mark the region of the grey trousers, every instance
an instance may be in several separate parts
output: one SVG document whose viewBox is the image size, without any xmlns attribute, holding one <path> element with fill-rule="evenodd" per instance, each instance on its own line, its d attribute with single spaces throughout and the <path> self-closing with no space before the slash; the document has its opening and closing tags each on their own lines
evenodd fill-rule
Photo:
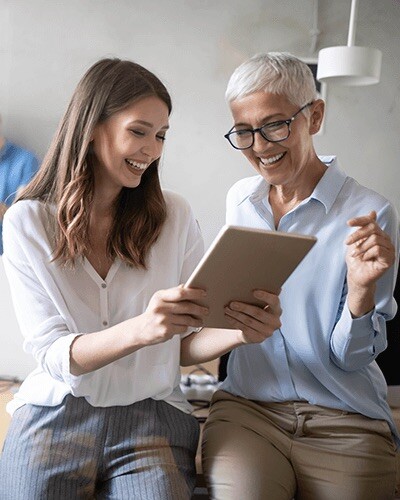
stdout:
<svg viewBox="0 0 400 500">
<path fill-rule="evenodd" d="M 312 405 L 305 402 L 259 403 L 236 397 L 222 391 L 214 393 L 212 408 L 204 428 L 203 439 L 203 470 L 212 500 L 326 500 L 392 500 L 394 496 L 396 472 L 395 446 L 387 421 L 371 419 L 359 414 Z"/>
<path fill-rule="evenodd" d="M 200 429 L 197 420 L 165 402 L 149 399 L 126 406 L 103 408 L 92 407 L 84 398 L 78 398 L 68 395 L 60 406 L 52 407 L 26 405 L 18 409 L 13 416 L 0 458 L 0 500 L 73 500 L 82 499 L 155 500 L 187 500 L 191 498 L 195 483 L 195 457 Z"/>
</svg>

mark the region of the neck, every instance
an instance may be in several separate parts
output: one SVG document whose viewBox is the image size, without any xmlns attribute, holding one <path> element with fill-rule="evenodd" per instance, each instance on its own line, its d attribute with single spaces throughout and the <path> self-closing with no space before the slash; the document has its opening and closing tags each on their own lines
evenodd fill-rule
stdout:
<svg viewBox="0 0 400 500">
<path fill-rule="evenodd" d="M 4 147 L 5 143 L 6 142 L 5 137 L 1 136 L 0 137 L 0 150 Z"/>
<path fill-rule="evenodd" d="M 294 206 L 303 200 L 309 197 L 324 174 L 326 170 L 327 166 L 318 159 L 317 160 L 312 167 L 304 169 L 303 174 L 298 177 L 297 182 L 289 185 L 284 184 L 280 185 L 271 186 L 270 195 L 274 197 L 275 201 L 284 205 L 290 204 Z"/>
<path fill-rule="evenodd" d="M 311 169 L 307 169 L 307 173 L 305 175 L 298 178 L 298 182 L 290 185 L 271 185 L 269 195 L 269 201 L 274 215 L 275 227 L 278 227 L 280 219 L 287 213 L 293 209 L 305 199 L 309 197 L 324 174 L 327 167 L 317 158 L 317 161 Z"/>
</svg>

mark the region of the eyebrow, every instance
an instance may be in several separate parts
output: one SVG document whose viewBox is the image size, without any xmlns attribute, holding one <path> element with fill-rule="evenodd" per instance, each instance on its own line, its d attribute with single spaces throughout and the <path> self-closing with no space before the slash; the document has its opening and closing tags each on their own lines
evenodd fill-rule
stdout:
<svg viewBox="0 0 400 500">
<path fill-rule="evenodd" d="M 146 126 L 150 128 L 152 128 L 155 126 L 151 123 L 143 120 L 135 120 L 129 123 L 131 124 L 128 125 L 139 124 Z M 164 125 L 166 126 L 161 127 L 161 130 L 167 130 L 169 129 L 169 125 Z"/>
</svg>

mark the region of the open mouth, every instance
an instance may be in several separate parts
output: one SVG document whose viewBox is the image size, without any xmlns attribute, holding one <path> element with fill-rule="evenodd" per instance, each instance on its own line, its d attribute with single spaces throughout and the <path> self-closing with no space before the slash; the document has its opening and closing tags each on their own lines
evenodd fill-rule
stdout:
<svg viewBox="0 0 400 500">
<path fill-rule="evenodd" d="M 127 159 L 125 159 L 125 162 L 132 168 L 138 171 L 143 171 L 147 168 L 149 164 L 147 163 L 141 163 L 137 162 Z"/>
<path fill-rule="evenodd" d="M 286 153 L 284 152 L 268 158 L 261 158 L 259 159 L 261 164 L 265 166 L 273 165 L 282 159 Z"/>
</svg>

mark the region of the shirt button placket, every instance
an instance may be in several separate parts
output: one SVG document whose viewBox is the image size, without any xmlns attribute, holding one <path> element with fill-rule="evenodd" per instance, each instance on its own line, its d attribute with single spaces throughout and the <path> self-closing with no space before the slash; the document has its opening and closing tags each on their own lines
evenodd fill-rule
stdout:
<svg viewBox="0 0 400 500">
<path fill-rule="evenodd" d="M 101 285 L 100 296 L 100 309 L 103 327 L 107 327 L 109 324 L 108 302 L 108 296 L 107 285 L 104 281 Z"/>
</svg>

